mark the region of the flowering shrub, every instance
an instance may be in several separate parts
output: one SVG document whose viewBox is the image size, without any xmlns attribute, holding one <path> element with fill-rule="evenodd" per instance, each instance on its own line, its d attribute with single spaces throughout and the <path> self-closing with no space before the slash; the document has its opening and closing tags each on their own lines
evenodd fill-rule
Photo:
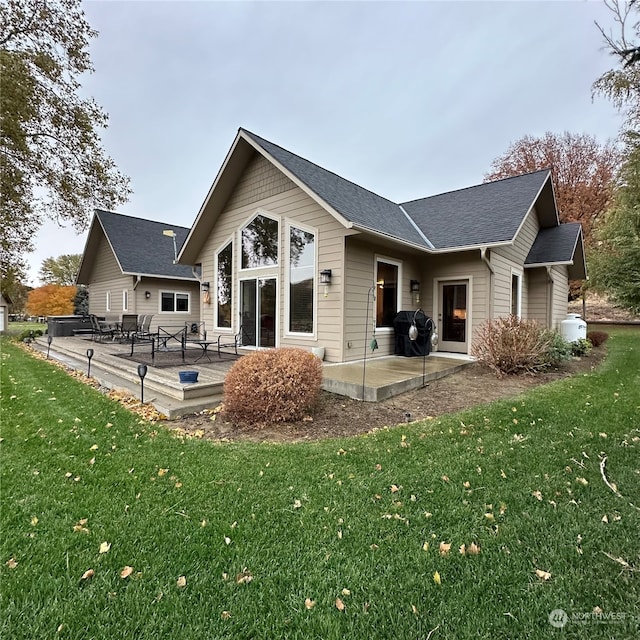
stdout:
<svg viewBox="0 0 640 640">
<path fill-rule="evenodd" d="M 592 331 L 587 333 L 587 340 L 589 340 L 593 346 L 593 347 L 597 347 L 604 343 L 609 337 L 608 333 L 601 331 Z"/>
<path fill-rule="evenodd" d="M 485 321 L 478 330 L 472 345 L 471 353 L 482 364 L 493 370 L 498 377 L 516 373 L 531 373 L 549 366 L 547 353 L 552 342 L 552 336 L 541 328 L 535 321 L 520 320 L 517 316 L 511 315 L 506 317 Z"/>
<path fill-rule="evenodd" d="M 572 351 L 572 355 L 579 357 L 587 355 L 591 351 L 592 347 L 592 343 L 588 340 L 583 338 L 579 338 L 581 339 L 576 340 L 571 343 Z"/>
<path fill-rule="evenodd" d="M 249 423 L 273 423 L 291 421 L 301 419 L 316 404 L 322 380 L 322 362 L 312 354 L 304 350 L 291 348 L 279 348 L 255 352 L 242 357 L 235 363 L 227 375 L 224 384 L 224 413 L 226 418 Z"/>
</svg>

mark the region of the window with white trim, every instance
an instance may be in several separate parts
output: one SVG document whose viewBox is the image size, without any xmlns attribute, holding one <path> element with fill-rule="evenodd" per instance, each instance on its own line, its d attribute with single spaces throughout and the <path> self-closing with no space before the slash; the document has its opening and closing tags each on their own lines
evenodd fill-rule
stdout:
<svg viewBox="0 0 640 640">
<path fill-rule="evenodd" d="M 189 313 L 190 307 L 190 294 L 185 292 L 178 292 L 162 291 L 160 294 L 160 313 Z"/>
<path fill-rule="evenodd" d="M 128 302 L 128 291 L 126 288 L 122 293 L 122 310 L 126 312 L 126 310 L 127 312 L 129 307 Z"/>
<path fill-rule="evenodd" d="M 314 334 L 315 275 L 315 258 L 316 241 L 314 232 L 302 229 L 294 226 L 290 226 L 288 240 L 289 265 L 288 278 L 288 331 L 292 333 L 307 334 Z"/>
<path fill-rule="evenodd" d="M 216 254 L 217 269 L 216 274 L 216 326 L 220 328 L 230 328 L 232 325 L 232 277 L 233 255 L 233 243 L 231 241 Z"/>
<path fill-rule="evenodd" d="M 401 301 L 400 297 L 401 263 L 386 259 L 376 258 L 376 327 L 393 327 L 393 322 L 400 308 Z"/>
<path fill-rule="evenodd" d="M 108 291 L 106 293 L 106 307 L 105 307 L 107 312 L 111 311 L 111 293 L 112 292 Z"/>
</svg>

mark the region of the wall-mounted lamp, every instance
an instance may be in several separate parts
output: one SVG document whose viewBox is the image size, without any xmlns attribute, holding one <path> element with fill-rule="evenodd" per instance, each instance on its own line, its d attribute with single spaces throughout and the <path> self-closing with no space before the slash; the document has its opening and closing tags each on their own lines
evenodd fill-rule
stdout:
<svg viewBox="0 0 640 640">
<path fill-rule="evenodd" d="M 145 299 L 150 299 L 151 296 L 151 292 L 149 291 L 145 291 L 145 294 L 144 292 Z"/>
<path fill-rule="evenodd" d="M 208 282 L 202 282 L 201 285 L 201 289 L 204 293 L 205 292 L 209 291 L 210 285 L 210 283 Z"/>
<path fill-rule="evenodd" d="M 324 298 L 328 297 L 328 287 L 331 283 L 331 279 L 332 273 L 331 269 L 325 269 L 320 272 L 320 283 L 324 285 Z"/>
<path fill-rule="evenodd" d="M 411 293 L 418 293 L 420 290 L 420 285 L 419 281 L 413 279 L 411 280 L 410 281 L 410 289 Z"/>
</svg>

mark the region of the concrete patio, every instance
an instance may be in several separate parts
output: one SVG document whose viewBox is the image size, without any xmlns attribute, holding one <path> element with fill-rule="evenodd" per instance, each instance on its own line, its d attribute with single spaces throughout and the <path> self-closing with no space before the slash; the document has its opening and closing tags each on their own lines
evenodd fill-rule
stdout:
<svg viewBox="0 0 640 640">
<path fill-rule="evenodd" d="M 428 381 L 452 374 L 471 363 L 472 359 L 459 355 L 436 353 L 428 356 L 411 358 L 396 356 L 377 357 L 346 364 L 324 364 L 323 389 L 333 393 L 371 402 L 376 402 L 425 385 Z M 188 364 L 168 364 L 162 351 L 157 354 L 156 366 L 149 366 L 144 381 L 144 400 L 170 419 L 215 407 L 222 401 L 224 377 L 236 360 L 236 356 L 225 352 L 220 359 L 215 349 L 208 357 L 193 363 L 201 354 L 201 348 L 188 349 Z M 124 390 L 138 397 L 141 392 L 138 362 L 149 362 L 150 346 L 137 346 L 132 359 L 126 358 L 131 350 L 130 344 L 107 341 L 99 342 L 83 337 L 54 337 L 49 347 L 46 337 L 37 338 L 33 346 L 46 353 L 48 348 L 50 358 L 60 361 L 72 368 L 87 372 L 89 363 L 87 349 L 95 350 L 91 362 L 91 375 L 105 388 Z M 180 383 L 178 371 L 198 371 L 198 383 Z"/>
</svg>

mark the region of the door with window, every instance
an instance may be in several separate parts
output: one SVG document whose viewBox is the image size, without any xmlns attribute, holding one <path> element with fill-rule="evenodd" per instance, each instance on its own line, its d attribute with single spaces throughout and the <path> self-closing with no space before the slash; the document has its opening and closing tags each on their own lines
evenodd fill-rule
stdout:
<svg viewBox="0 0 640 640">
<path fill-rule="evenodd" d="M 253 346 L 259 348 L 276 347 L 276 311 L 277 307 L 276 300 L 276 278 L 253 278 L 240 281 L 241 334 L 243 346 Z"/>
<path fill-rule="evenodd" d="M 459 353 L 468 353 L 468 301 L 469 281 L 440 281 L 438 287 L 439 295 L 438 324 L 439 341 L 438 348 L 441 351 Z"/>
</svg>

